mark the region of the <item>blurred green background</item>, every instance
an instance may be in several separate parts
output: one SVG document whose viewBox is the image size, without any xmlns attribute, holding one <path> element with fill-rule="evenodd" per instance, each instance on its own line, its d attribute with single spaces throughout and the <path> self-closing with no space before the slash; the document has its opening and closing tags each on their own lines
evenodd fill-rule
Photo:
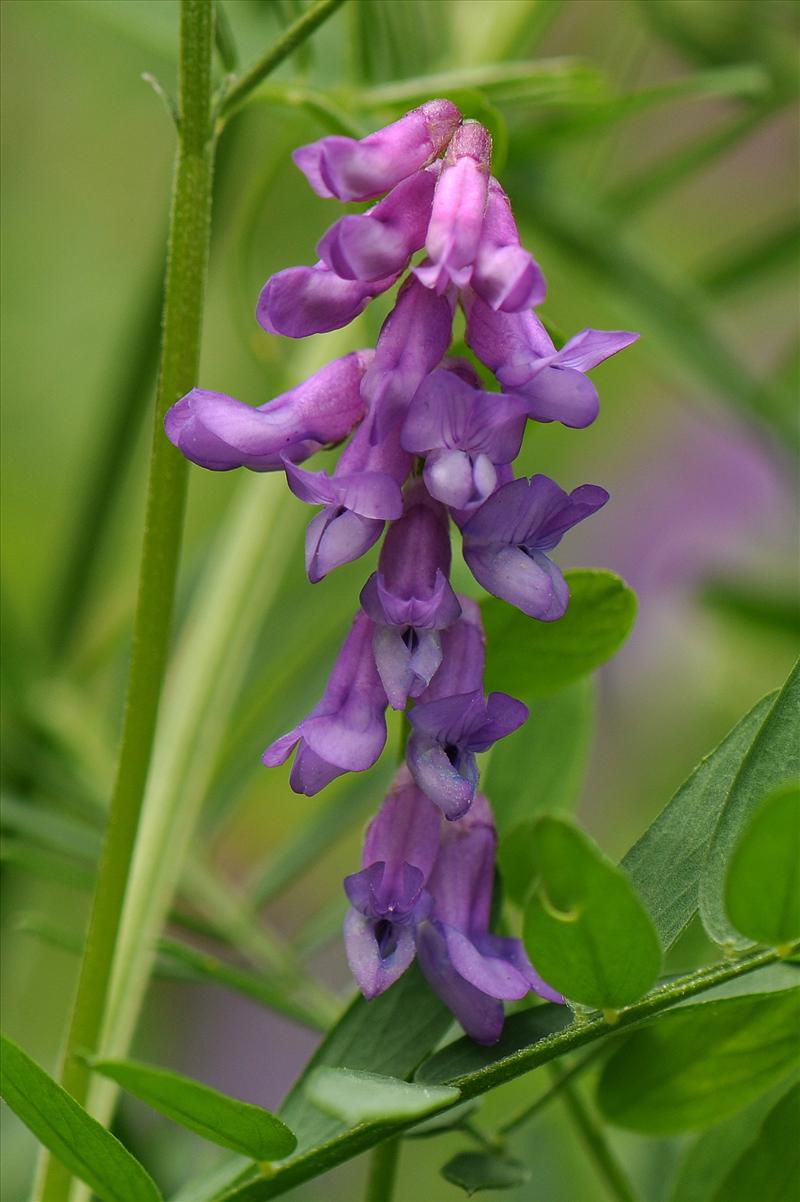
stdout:
<svg viewBox="0 0 800 1202">
<path fill-rule="evenodd" d="M 784 679 L 796 649 L 794 492 L 797 396 L 797 5 L 772 0 L 351 0 L 230 124 L 220 146 L 200 384 L 260 405 L 338 353 L 373 343 L 390 299 L 379 300 L 350 328 L 297 345 L 265 334 L 252 317 L 259 288 L 274 270 L 314 259 L 314 244 L 340 211 L 312 194 L 289 158 L 292 147 L 330 131 L 330 104 L 367 132 L 429 96 L 446 94 L 493 129 L 499 175 L 512 199 L 525 244 L 538 256 L 550 285 L 545 317 L 568 336 L 585 326 L 641 330 L 640 343 L 596 372 L 603 407 L 597 424 L 582 432 L 542 425 L 528 430 L 520 469 L 548 472 L 568 489 L 589 480 L 609 487 L 613 503 L 566 541 L 559 562 L 616 569 L 640 593 L 640 619 L 626 647 L 597 679 L 596 727 L 579 817 L 611 855 L 621 856 L 688 773 L 757 698 Z M 6 0 L 3 4 L 3 574 L 5 811 L 3 1027 L 45 1065 L 54 1065 L 73 983 L 99 827 L 112 780 L 136 590 L 173 145 L 171 120 L 142 73 L 175 90 L 178 7 L 172 0 Z M 356 866 L 363 823 L 380 802 L 390 761 L 311 800 L 290 793 L 286 771 L 260 768 L 259 752 L 315 702 L 375 554 L 311 588 L 303 575 L 302 534 L 310 513 L 275 477 L 192 472 L 176 638 L 185 636 L 226 550 L 246 539 L 228 615 L 230 642 L 209 724 L 188 743 L 179 787 L 196 790 L 203 817 L 182 892 L 188 910 L 212 922 L 229 903 L 234 917 L 298 938 L 310 965 L 336 990 L 350 988 L 337 928 L 343 909 L 340 878 Z M 214 984 L 155 980 L 138 1033 L 135 1050 L 251 1100 L 274 1106 L 302 1065 L 317 1036 Z M 531 1184 L 507 1195 L 537 1202 L 593 1202 L 606 1196 L 554 1106 L 521 1135 L 515 1153 L 535 1167 Z M 126 1100 L 117 1128 L 167 1191 L 215 1157 L 210 1148 Z M 301 0 L 226 0 L 225 10 L 242 62 L 254 58 L 303 7 Z M 406 1144 L 397 1198 L 439 1202 L 460 1196 L 435 1170 L 463 1143 L 452 1137 Z M 612 1136 L 646 1202 L 666 1198 L 681 1143 Z M 34 1158 L 33 1138 L 9 1119 L 3 1155 L 3 1199 L 25 1199 Z M 291 1194 L 307 1200 L 359 1197 L 363 1165 L 350 1165 Z M 545 1087 L 536 1074 L 487 1098 L 485 1110 L 496 1115 Z M 683 965 L 704 954 L 692 932 L 675 953 Z M 457 556 L 459 586 L 476 592 Z M 171 697 L 166 705 L 192 708 L 193 696 Z"/>
</svg>

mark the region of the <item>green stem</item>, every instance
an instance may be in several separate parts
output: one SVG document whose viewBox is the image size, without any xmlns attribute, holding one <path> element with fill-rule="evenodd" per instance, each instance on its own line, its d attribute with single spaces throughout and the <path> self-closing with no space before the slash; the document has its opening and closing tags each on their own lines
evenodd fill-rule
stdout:
<svg viewBox="0 0 800 1202">
<path fill-rule="evenodd" d="M 709 989 L 782 960 L 800 951 L 800 942 L 781 953 L 774 949 L 762 950 L 732 961 L 726 961 L 684 976 L 654 990 L 639 1002 L 622 1011 L 613 1025 L 599 1014 L 531 1044 L 465 1074 L 431 1079 L 429 1083 L 455 1085 L 461 1092 L 457 1104 L 483 1094 L 561 1056 L 649 1018 Z M 267 1178 L 253 1174 L 239 1174 L 214 1196 L 225 1202 L 264 1202 L 349 1160 L 390 1138 L 403 1134 L 415 1125 L 415 1120 L 363 1123 L 287 1159 Z M 423 1075 L 423 1084 L 430 1079 Z"/>
<path fill-rule="evenodd" d="M 65 1088 L 82 1104 L 86 1099 L 90 1072 L 74 1053 L 94 1048 L 103 1018 L 114 951 L 150 759 L 168 648 L 186 493 L 187 463 L 163 436 L 162 422 L 167 409 L 196 383 L 209 241 L 213 146 L 211 138 L 211 58 L 214 13 L 209 0 L 182 0 L 179 98 L 181 117 L 170 220 L 160 373 L 157 394 L 137 606 L 120 755 L 86 943 L 60 1078 Z M 47 1202 L 67 1200 L 71 1173 L 51 1158 L 42 1173 L 39 1197 Z"/>
<path fill-rule="evenodd" d="M 401 1144 L 399 1137 L 380 1143 L 373 1151 L 370 1158 L 365 1194 L 365 1202 L 390 1202 L 393 1196 Z"/>
<path fill-rule="evenodd" d="M 230 87 L 222 96 L 218 110 L 218 122 L 222 123 L 242 105 L 252 91 L 284 60 L 343 4 L 345 0 L 319 0 L 316 4 L 288 27 L 284 33 L 263 56 L 250 66 Z"/>
<path fill-rule="evenodd" d="M 506 1137 L 527 1123 L 559 1094 L 564 1086 L 571 1082 L 605 1051 L 605 1045 L 601 1045 L 567 1070 L 559 1074 L 551 1087 L 531 1104 L 514 1115 L 504 1123 L 499 1126 L 496 1133 L 498 1137 Z"/>
<path fill-rule="evenodd" d="M 619 1202 L 635 1202 L 635 1194 L 624 1170 L 618 1162 L 603 1133 L 578 1092 L 573 1085 L 562 1077 L 558 1079 L 561 1095 L 571 1120 L 583 1140 L 591 1158 L 613 1197 Z"/>
</svg>

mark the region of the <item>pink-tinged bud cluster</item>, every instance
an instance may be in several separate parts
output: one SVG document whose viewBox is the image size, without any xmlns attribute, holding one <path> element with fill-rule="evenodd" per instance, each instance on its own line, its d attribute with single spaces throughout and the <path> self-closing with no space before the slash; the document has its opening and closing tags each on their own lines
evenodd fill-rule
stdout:
<svg viewBox="0 0 800 1202">
<path fill-rule="evenodd" d="M 362 140 L 330 136 L 295 151 L 294 160 L 318 195 L 343 201 L 374 201 L 363 213 L 343 216 L 319 239 L 317 264 L 285 268 L 266 282 L 258 301 L 256 319 L 270 334 L 298 338 L 343 327 L 400 280 L 400 287 L 373 350 L 353 351 L 266 405 L 254 409 L 230 397 L 195 389 L 170 410 L 164 423 L 168 437 L 191 461 L 210 469 L 284 470 L 289 488 L 303 502 L 320 507 L 306 533 L 306 569 L 312 584 L 371 549 L 389 525 L 375 570 L 361 589 L 359 610 L 339 653 L 322 698 L 309 715 L 268 747 L 262 761 L 274 767 L 295 754 L 289 782 L 297 793 L 313 795 L 343 773 L 363 771 L 376 763 L 386 741 L 386 707 L 408 711 L 407 761 L 367 834 L 361 871 L 347 878 L 346 946 L 352 971 L 366 998 L 382 993 L 418 957 L 422 971 L 471 1036 L 489 1044 L 502 1029 L 504 999 L 519 999 L 531 990 L 552 1001 L 563 1001 L 539 978 L 518 941 L 494 935 L 488 925 L 497 841 L 489 803 L 480 793 L 477 756 L 527 721 L 527 707 L 504 693 L 484 691 L 485 640 L 479 605 L 452 589 L 450 531 L 460 531 L 464 557 L 478 584 L 538 621 L 557 621 L 568 607 L 568 586 L 550 554 L 567 530 L 605 505 L 609 494 L 594 484 L 566 491 L 546 476 L 515 479 L 513 467 L 529 420 L 585 427 L 597 417 L 599 398 L 586 373 L 638 337 L 625 332 L 585 329 L 558 350 L 531 309 L 545 298 L 545 280 L 537 263 L 522 246 L 508 197 L 491 173 L 491 137 L 478 122 L 463 119 L 451 101 L 434 99 Z M 465 313 L 467 346 L 500 387 L 487 387 L 474 362 L 449 355 L 456 306 Z M 332 473 L 298 466 L 316 451 L 348 440 Z"/>
</svg>

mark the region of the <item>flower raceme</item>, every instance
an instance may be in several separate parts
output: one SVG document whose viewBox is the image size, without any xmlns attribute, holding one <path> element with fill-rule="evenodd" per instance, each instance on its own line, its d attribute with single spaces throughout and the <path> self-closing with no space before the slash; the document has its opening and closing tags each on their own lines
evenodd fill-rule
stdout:
<svg viewBox="0 0 800 1202">
<path fill-rule="evenodd" d="M 350 968 L 365 997 L 372 998 L 384 991 L 408 968 L 416 956 L 429 983 L 476 1041 L 491 1044 L 499 1038 L 503 1022 L 502 1000 L 518 1000 L 530 992 L 559 1003 L 564 999 L 544 982 L 529 961 L 519 940 L 491 934 L 489 925 L 497 839 L 491 809 L 485 797 L 477 794 L 468 815 L 457 822 L 446 822 L 404 768 L 400 769 L 387 799 L 368 828 L 363 849 L 361 871 L 345 879 L 345 890 L 351 906 L 345 921 L 345 942 Z"/>
<path fill-rule="evenodd" d="M 368 999 L 387 989 L 417 956 L 423 973 L 473 1039 L 493 1043 L 502 1031 L 503 1001 L 533 993 L 562 1001 L 537 975 L 518 941 L 493 934 L 489 923 L 497 837 L 489 803 L 479 791 L 478 755 L 526 722 L 527 708 L 509 695 L 483 692 L 485 642 L 479 606 L 450 585 L 451 529 L 460 532 L 464 559 L 479 585 L 538 621 L 557 621 L 569 605 L 568 584 L 549 555 L 569 529 L 608 502 L 606 490 L 587 483 L 568 492 L 544 475 L 515 479 L 513 467 L 529 420 L 582 428 L 596 419 L 600 403 L 588 371 L 639 337 L 628 332 L 585 329 L 557 349 L 534 311 L 547 289 L 539 264 L 521 244 L 508 195 L 491 173 L 491 137 L 447 100 L 432 100 L 365 138 L 326 137 L 294 151 L 294 160 L 318 196 L 371 204 L 334 222 L 317 244 L 317 263 L 284 268 L 267 281 L 257 302 L 256 319 L 269 334 L 297 339 L 347 326 L 378 296 L 400 283 L 373 350 L 354 350 L 258 409 L 222 394 L 193 389 L 166 414 L 166 435 L 188 459 L 211 470 L 283 471 L 294 495 L 319 508 L 306 535 L 306 570 L 312 584 L 367 552 L 386 533 L 376 568 L 361 590 L 360 605 L 317 706 L 263 753 L 266 766 L 282 764 L 295 752 L 289 783 L 296 792 L 311 796 L 344 773 L 364 771 L 376 762 L 386 742 L 386 708 L 409 711 L 406 762 L 367 833 L 360 871 L 347 878 L 346 949 L 355 980 Z M 472 361 L 450 355 L 456 307 L 463 309 Z M 299 466 L 318 451 L 347 441 L 332 473 Z"/>
</svg>

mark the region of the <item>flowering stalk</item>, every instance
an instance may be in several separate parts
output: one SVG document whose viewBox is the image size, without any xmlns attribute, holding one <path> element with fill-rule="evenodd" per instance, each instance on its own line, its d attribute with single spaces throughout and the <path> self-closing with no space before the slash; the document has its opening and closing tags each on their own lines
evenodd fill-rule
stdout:
<svg viewBox="0 0 800 1202">
<path fill-rule="evenodd" d="M 117 942 L 151 756 L 169 644 L 187 484 L 186 463 L 163 438 L 162 424 L 168 409 L 191 388 L 197 378 L 210 233 L 213 165 L 217 137 L 213 126 L 212 65 L 214 6 L 210 0 L 181 0 L 178 143 L 170 215 L 160 363 L 133 644 L 119 761 L 77 990 L 63 1054 L 61 1082 L 81 1104 L 87 1100 L 90 1069 L 76 1054 L 95 1047 L 107 1010 L 111 968 Z M 323 0 L 291 26 L 263 58 L 233 86 L 238 103 L 340 5 L 343 0 Z M 45 1153 L 40 1166 L 35 1196 L 43 1202 L 66 1202 L 71 1186 L 71 1174 L 59 1161 Z"/>
<path fill-rule="evenodd" d="M 179 100 L 180 121 L 170 223 L 161 356 L 133 646 L 119 763 L 70 1027 L 65 1044 L 61 1083 L 81 1103 L 86 1100 L 90 1069 L 75 1053 L 95 1046 L 106 1003 L 110 970 L 130 868 L 149 762 L 168 649 L 187 484 L 186 464 L 164 441 L 160 429 L 165 411 L 190 387 L 197 375 L 209 239 L 213 149 L 210 135 L 213 10 L 210 0 L 182 0 Z M 60 1202 L 69 1195 L 71 1174 L 58 1160 L 46 1159 L 39 1195 L 43 1202 Z"/>
<path fill-rule="evenodd" d="M 406 712 L 410 733 L 392 789 L 367 832 L 361 869 L 344 880 L 351 906 L 344 925 L 348 962 L 365 998 L 373 998 L 391 986 L 417 957 L 427 980 L 475 1040 L 493 1044 L 503 1029 L 503 1002 L 533 993 L 563 1002 L 534 969 L 519 941 L 492 933 L 490 915 L 497 838 L 490 803 L 479 791 L 478 755 L 527 721 L 527 707 L 503 693 L 484 694 L 484 635 L 479 606 L 450 586 L 450 517 L 461 532 L 463 556 L 479 584 L 537 621 L 557 621 L 569 606 L 569 587 L 550 554 L 570 528 L 606 505 L 608 492 L 588 483 L 568 493 L 547 476 L 515 479 L 513 467 L 528 420 L 584 427 L 597 417 L 599 399 L 587 372 L 638 337 L 625 331 L 583 330 L 558 351 L 531 307 L 545 297 L 542 271 L 521 244 L 508 197 L 491 173 L 491 137 L 447 100 L 437 98 L 360 140 L 336 134 L 295 150 L 293 158 L 318 196 L 377 204 L 339 219 L 318 242 L 316 264 L 285 268 L 267 281 L 257 302 L 256 319 L 269 334 L 297 338 L 341 328 L 400 279 L 418 250 L 427 256 L 404 277 L 374 349 L 357 349 L 272 401 L 253 409 L 234 398 L 193 389 L 166 417 L 165 433 L 192 461 L 211 470 L 284 471 L 290 490 L 304 502 L 323 506 L 308 528 L 305 565 L 312 584 L 369 550 L 390 523 L 375 572 L 370 576 L 322 697 L 307 716 L 271 743 L 262 758 L 270 768 L 294 757 L 289 783 L 295 792 L 313 796 L 341 774 L 373 766 L 386 744 L 386 707 Z M 473 362 L 449 356 L 456 305 L 466 316 L 466 342 L 477 359 L 494 374 L 501 392 L 486 390 Z M 299 466 L 318 450 L 350 438 L 332 474 Z"/>
</svg>

